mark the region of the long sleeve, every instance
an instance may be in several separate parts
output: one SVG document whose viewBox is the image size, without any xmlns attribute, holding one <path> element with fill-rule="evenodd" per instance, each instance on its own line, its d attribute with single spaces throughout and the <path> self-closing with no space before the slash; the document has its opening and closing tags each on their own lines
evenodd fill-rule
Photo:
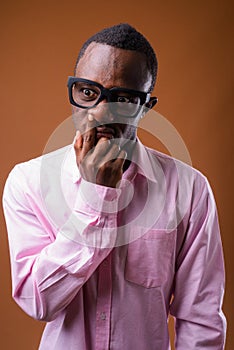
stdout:
<svg viewBox="0 0 234 350">
<path fill-rule="evenodd" d="M 12 273 L 13 295 L 15 300 L 25 312 L 35 318 L 48 321 L 55 319 L 59 312 L 67 306 L 103 260 L 108 256 L 114 243 L 116 213 L 103 214 L 102 212 L 90 207 L 83 201 L 81 195 L 76 201 L 74 211 L 64 225 L 54 234 L 49 221 L 42 209 L 39 196 L 33 199 L 27 194 L 27 184 L 20 168 L 16 166 L 9 176 L 4 189 L 3 203 L 9 239 L 11 265 Z M 116 194 L 114 189 L 105 190 L 105 188 L 99 188 L 103 201 L 116 199 Z M 84 187 L 93 194 L 96 185 L 84 183 Z M 109 233 L 113 234 L 108 241 L 103 241 L 103 236 L 107 238 Z M 94 244 L 84 243 L 89 236 Z M 106 227 L 113 227 L 109 231 L 105 233 Z"/>
<path fill-rule="evenodd" d="M 209 350 L 207 349 L 218 350 L 224 349 L 226 328 L 226 321 L 221 309 L 222 305 L 224 290 L 224 267 L 222 247 L 217 216 L 216 207 L 212 192 L 207 181 L 202 178 L 203 183 L 198 184 L 194 191 L 196 197 L 191 213 L 186 234 L 182 248 L 177 258 L 177 268 L 175 278 L 174 298 L 170 308 L 170 312 L 176 319 L 176 350 L 200 349 Z"/>
</svg>

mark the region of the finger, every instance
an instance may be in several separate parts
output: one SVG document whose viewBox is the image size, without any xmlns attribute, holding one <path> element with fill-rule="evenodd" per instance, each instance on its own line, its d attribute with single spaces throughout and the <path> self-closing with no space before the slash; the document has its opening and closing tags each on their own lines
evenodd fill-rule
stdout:
<svg viewBox="0 0 234 350">
<path fill-rule="evenodd" d="M 99 161 L 99 167 L 101 167 L 105 164 L 109 162 L 111 163 L 117 159 L 121 153 L 123 151 L 121 151 L 119 146 L 115 144 L 112 144 L 108 151 L 106 153 Z"/>
<path fill-rule="evenodd" d="M 98 165 L 103 158 L 104 158 L 106 154 L 109 150 L 111 146 L 110 140 L 108 138 L 102 137 L 102 139 L 101 137 L 96 145 L 95 149 L 93 151 L 92 155 L 92 159 L 94 164 Z"/>
<path fill-rule="evenodd" d="M 94 119 L 88 117 L 87 119 L 86 130 L 82 136 L 83 141 L 82 146 L 82 158 L 84 158 L 89 151 L 92 150 L 95 144 L 96 136 L 95 126 L 95 122 Z"/>
<path fill-rule="evenodd" d="M 122 168 L 125 161 L 127 157 L 127 155 L 126 151 L 122 150 L 119 153 L 117 158 L 113 160 L 113 162 L 117 168 Z"/>
<path fill-rule="evenodd" d="M 79 150 L 82 149 L 83 141 L 82 135 L 81 134 L 79 130 L 77 130 L 76 133 L 73 143 L 74 147 Z"/>
<path fill-rule="evenodd" d="M 83 143 L 83 138 L 80 131 L 78 130 L 77 129 L 76 135 L 74 139 L 74 143 L 73 144 L 76 156 L 76 160 L 78 167 L 79 167 L 81 160 L 81 154 Z"/>
</svg>

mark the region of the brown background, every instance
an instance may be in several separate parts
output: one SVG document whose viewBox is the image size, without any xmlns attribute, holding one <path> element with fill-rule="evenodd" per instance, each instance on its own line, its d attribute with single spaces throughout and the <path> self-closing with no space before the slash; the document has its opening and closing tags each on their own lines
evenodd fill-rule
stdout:
<svg viewBox="0 0 234 350">
<path fill-rule="evenodd" d="M 157 87 L 155 92 L 159 98 L 157 110 L 175 126 L 187 145 L 194 166 L 208 176 L 216 198 L 219 213 L 226 264 L 227 278 L 227 286 L 224 304 L 224 309 L 228 319 L 229 329 L 226 350 L 234 350 L 234 340 L 232 336 L 234 329 L 233 298 L 234 291 L 233 268 L 233 183 L 232 179 L 233 165 L 233 84 L 234 80 L 233 67 L 233 6 L 231 1 L 133 1 L 77 1 L 8 1 L 0 4 L 0 36 L 1 52 L 0 56 L 1 158 L 1 191 L 8 173 L 14 164 L 40 155 L 50 135 L 59 124 L 70 115 L 70 108 L 67 97 L 66 84 L 67 76 L 73 74 L 73 66 L 80 46 L 90 35 L 106 26 L 128 21 L 147 36 L 157 53 L 159 61 L 159 74 Z M 0 256 L 1 276 L 0 349 L 37 350 L 43 324 L 26 316 L 11 299 L 11 292 L 9 262 L 6 232 L 3 217 L 1 213 L 1 248 Z M 142 139 L 153 147 L 158 145 L 151 139 L 143 132 Z"/>
</svg>

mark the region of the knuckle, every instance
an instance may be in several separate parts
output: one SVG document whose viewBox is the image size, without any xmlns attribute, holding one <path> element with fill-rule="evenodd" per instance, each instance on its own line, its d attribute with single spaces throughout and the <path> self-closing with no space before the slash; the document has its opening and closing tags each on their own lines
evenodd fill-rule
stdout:
<svg viewBox="0 0 234 350">
<path fill-rule="evenodd" d="M 84 135 L 84 142 L 92 142 L 93 140 L 93 136 L 89 134 L 85 134 L 87 135 Z"/>
</svg>

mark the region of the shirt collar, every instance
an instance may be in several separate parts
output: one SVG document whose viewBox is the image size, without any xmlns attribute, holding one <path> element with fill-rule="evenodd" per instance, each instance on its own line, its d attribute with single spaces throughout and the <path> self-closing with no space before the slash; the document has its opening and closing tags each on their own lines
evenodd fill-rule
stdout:
<svg viewBox="0 0 234 350">
<path fill-rule="evenodd" d="M 161 168 L 157 159 L 157 158 L 154 153 L 157 152 L 152 150 L 151 150 L 142 144 L 138 137 L 137 139 L 136 146 L 133 155 L 132 159 L 132 163 L 136 165 L 137 169 L 137 173 L 138 173 L 149 179 L 149 180 L 153 182 L 157 182 L 157 176 L 159 172 L 159 169 L 161 173 Z"/>
<path fill-rule="evenodd" d="M 142 144 L 138 137 L 137 139 L 136 146 L 134 150 L 131 163 L 128 169 L 124 173 L 123 177 L 128 179 L 128 180 L 132 181 L 137 174 L 137 173 L 142 175 L 147 178 L 153 182 L 157 182 L 157 174 L 162 171 L 157 158 L 154 153 L 157 152 L 151 150 Z M 76 161 L 75 151 L 73 145 L 71 145 L 71 150 L 68 154 L 68 158 L 67 160 L 71 170 L 72 174 L 72 179 L 73 183 L 79 182 L 81 175 L 77 166 Z"/>
</svg>

